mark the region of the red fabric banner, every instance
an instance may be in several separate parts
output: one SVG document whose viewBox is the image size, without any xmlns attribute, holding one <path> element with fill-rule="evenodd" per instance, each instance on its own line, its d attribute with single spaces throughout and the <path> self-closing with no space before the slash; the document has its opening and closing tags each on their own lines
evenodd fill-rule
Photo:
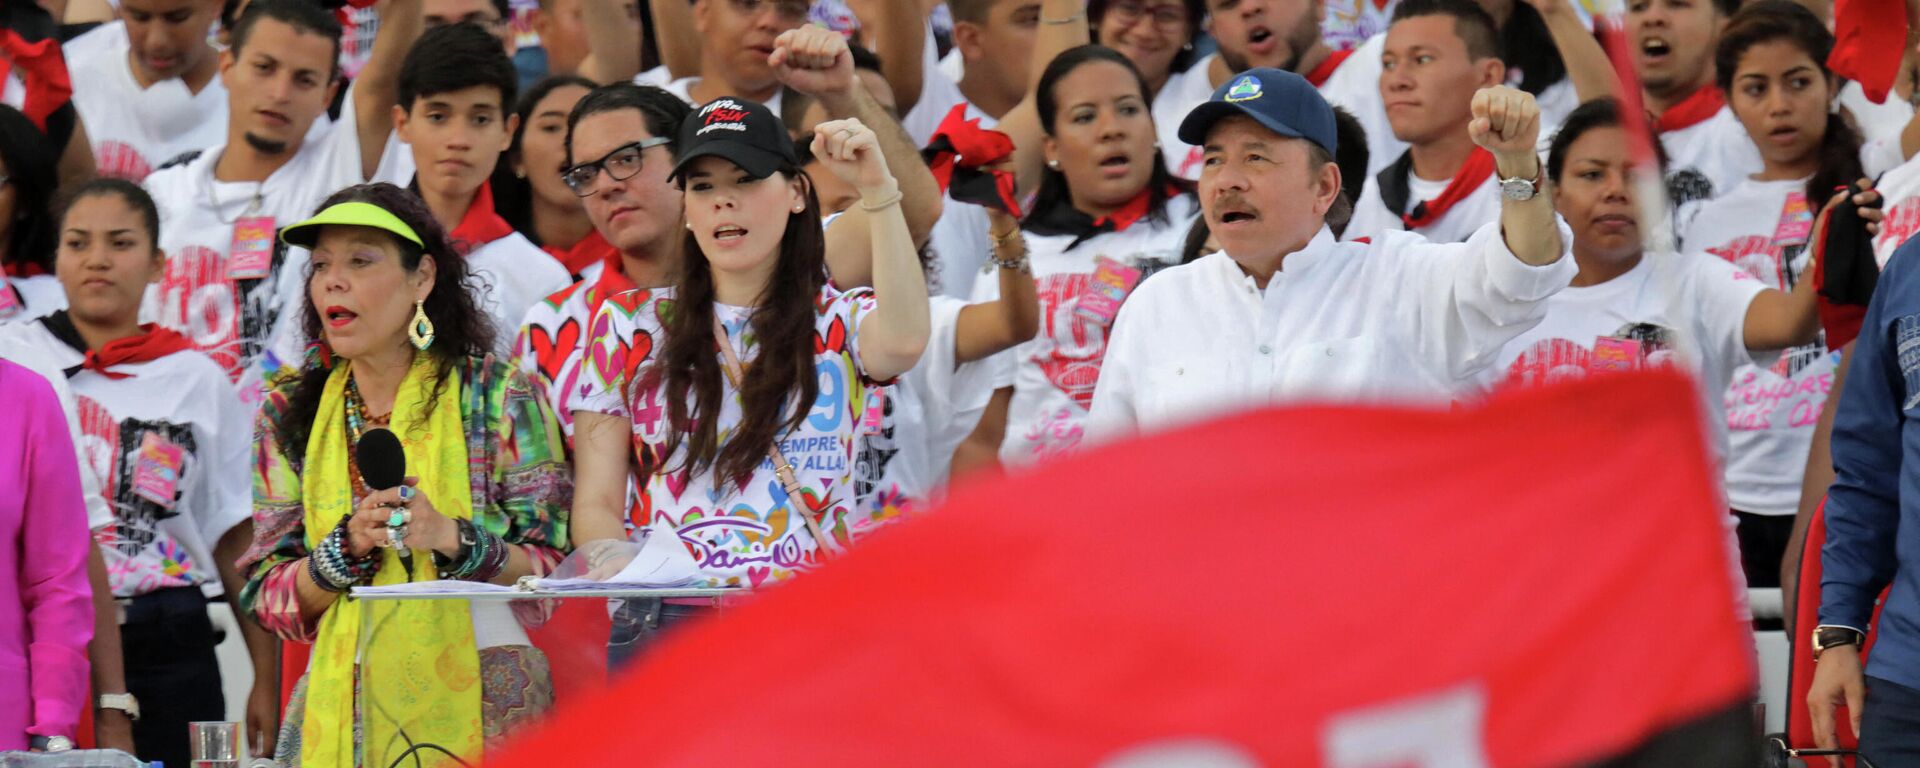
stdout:
<svg viewBox="0 0 1920 768">
<path fill-rule="evenodd" d="M 739 765 L 1016 765 L 1559 766 L 1626 754 L 1658 735 L 1729 711 L 1741 731 L 1753 679 L 1694 386 L 1677 372 L 1609 376 L 1506 395 L 1485 407 L 1451 412 L 1331 406 L 1257 412 L 1087 452 L 1036 470 L 957 489 L 946 506 L 871 536 L 842 558 L 706 623 L 682 627 L 606 691 L 564 704 L 549 723 L 488 760 L 491 766 Z"/>
</svg>

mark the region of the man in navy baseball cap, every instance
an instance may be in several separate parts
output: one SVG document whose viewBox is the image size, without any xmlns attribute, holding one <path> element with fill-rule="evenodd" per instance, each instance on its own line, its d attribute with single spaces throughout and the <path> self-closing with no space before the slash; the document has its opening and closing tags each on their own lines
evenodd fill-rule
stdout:
<svg viewBox="0 0 1920 768">
<path fill-rule="evenodd" d="M 1497 221 L 1489 220 L 1464 244 L 1434 244 L 1411 232 L 1389 232 L 1369 243 L 1336 241 L 1327 220 L 1344 215 L 1334 112 L 1315 88 L 1293 72 L 1259 67 L 1233 76 L 1182 121 L 1178 137 L 1204 151 L 1198 191 L 1205 221 L 1221 251 L 1156 274 L 1133 290 L 1114 322 L 1091 408 L 1087 434 L 1095 441 L 1165 427 L 1239 408 L 1298 401 L 1386 401 L 1441 405 L 1478 394 L 1478 379 L 1503 346 L 1540 321 L 1550 296 L 1569 283 L 1577 269 L 1562 253 L 1563 236 L 1547 195 L 1537 194 L 1539 111 L 1532 95 L 1504 86 L 1483 89 L 1473 96 L 1472 140 L 1493 154 L 1505 193 Z"/>
<path fill-rule="evenodd" d="M 1217 89 L 1209 101 L 1198 106 L 1184 119 L 1178 130 L 1179 140 L 1202 147 L 1210 128 L 1223 117 L 1245 115 L 1279 136 L 1307 139 L 1331 156 L 1337 153 L 1337 130 L 1333 109 L 1310 83 L 1298 74 L 1280 69 L 1263 68 L 1250 70 L 1234 77 Z"/>
</svg>

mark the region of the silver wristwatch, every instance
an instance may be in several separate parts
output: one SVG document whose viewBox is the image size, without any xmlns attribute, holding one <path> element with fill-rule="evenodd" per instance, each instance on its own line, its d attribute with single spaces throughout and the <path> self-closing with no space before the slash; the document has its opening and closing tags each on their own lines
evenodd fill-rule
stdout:
<svg viewBox="0 0 1920 768">
<path fill-rule="evenodd" d="M 116 710 L 124 712 L 130 720 L 140 720 L 140 711 L 137 699 L 131 693 L 120 693 L 118 694 L 101 694 L 97 700 L 97 709 L 104 710 Z"/>
<path fill-rule="evenodd" d="M 1534 178 L 1500 178 L 1499 184 L 1503 199 L 1518 202 L 1530 200 L 1538 194 L 1540 172 L 1537 168 Z"/>
<path fill-rule="evenodd" d="M 30 748 L 45 753 L 58 753 L 73 750 L 75 745 L 72 740 L 65 736 L 56 735 L 52 736 L 33 736 L 30 740 Z"/>
</svg>

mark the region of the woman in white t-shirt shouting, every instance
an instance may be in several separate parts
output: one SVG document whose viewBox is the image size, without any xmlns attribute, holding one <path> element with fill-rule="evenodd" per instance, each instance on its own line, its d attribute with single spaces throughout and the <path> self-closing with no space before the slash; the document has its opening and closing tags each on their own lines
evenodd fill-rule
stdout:
<svg viewBox="0 0 1920 768">
<path fill-rule="evenodd" d="M 1862 179 L 1858 136 L 1833 108 L 1838 83 L 1825 65 L 1834 38 L 1811 12 L 1788 0 L 1768 0 L 1747 5 L 1727 23 L 1716 52 L 1717 76 L 1732 109 L 1761 153 L 1764 169 L 1704 206 L 1684 231 L 1683 249 L 1729 261 L 1768 288 L 1793 291 L 1796 302 L 1811 314 L 1815 299 L 1811 281 L 1800 279 L 1813 268 L 1810 246 L 1815 215 L 1837 187 Z M 1744 365 L 1734 372 L 1725 396 L 1726 428 L 1730 431 L 1725 477 L 1729 504 L 1738 518 L 1744 566 L 1751 586 L 1778 586 L 1778 566 L 1792 527 L 1812 435 L 1834 375 L 1835 361 L 1808 314 L 1807 335 L 1769 365 Z"/>
<path fill-rule="evenodd" d="M 1069 452 L 1079 444 L 1113 320 L 1126 296 L 1153 272 L 1178 263 L 1183 238 L 1199 210 L 1188 184 L 1172 177 L 1161 160 L 1144 78 L 1126 58 L 1109 48 L 1091 45 L 1068 50 L 1046 66 L 1033 97 L 1042 129 L 1044 162 L 1037 194 L 1023 225 L 1040 304 L 1040 335 L 1009 352 L 995 396 L 970 441 L 997 444 L 1003 463 L 1022 464 Z M 977 283 L 975 300 L 994 296 L 995 284 Z"/>
<path fill-rule="evenodd" d="M 595 571 L 626 546 L 629 525 L 661 535 L 678 534 L 710 585 L 766 587 L 819 565 L 861 527 L 853 489 L 855 437 L 878 388 L 913 367 L 928 342 L 929 302 L 915 248 L 898 205 L 901 194 L 870 129 L 853 119 L 816 125 L 813 153 L 836 176 L 857 188 L 872 224 L 873 288 L 842 292 L 828 283 L 818 203 L 781 121 L 766 106 L 742 99 L 720 98 L 701 107 L 684 122 L 675 143 L 677 159 L 672 175 L 683 189 L 686 215 L 683 274 L 673 292 L 631 292 L 608 299 L 594 319 L 583 380 L 588 394 L 576 400 L 574 541 Z M 609 660 L 616 666 L 633 657 L 660 628 L 700 608 L 633 600 L 615 615 Z M 637 463 L 637 503 L 624 515 L 629 464 Z"/>
</svg>

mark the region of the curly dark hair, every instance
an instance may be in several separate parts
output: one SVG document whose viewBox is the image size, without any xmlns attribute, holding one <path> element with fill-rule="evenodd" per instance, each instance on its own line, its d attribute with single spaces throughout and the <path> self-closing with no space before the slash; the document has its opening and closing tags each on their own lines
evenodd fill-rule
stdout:
<svg viewBox="0 0 1920 768">
<path fill-rule="evenodd" d="M 818 396 L 819 383 L 814 354 L 816 304 L 826 281 L 824 236 L 817 198 L 811 191 L 812 181 L 798 166 L 784 165 L 768 181 L 798 178 L 807 189 L 803 211 L 788 218 L 781 242 L 777 265 L 749 320 L 760 345 L 757 357 L 745 365 L 741 391 L 742 419 L 722 446 L 717 427 L 723 404 L 723 373 L 713 334 L 715 288 L 710 264 L 691 231 L 683 237 L 684 264 L 672 311 L 664 317 L 665 342 L 656 361 L 639 378 L 630 395 L 664 387 L 670 428 L 662 457 L 672 457 L 684 445 L 686 454 L 678 468 L 661 467 L 658 471 L 683 471 L 692 476 L 711 468 L 722 481 L 742 482 L 751 476 L 780 434 L 800 426 Z"/>
<path fill-rule="evenodd" d="M 316 213 L 339 203 L 364 201 L 394 214 L 420 236 L 424 249 L 396 236 L 392 240 L 400 246 L 402 268 L 410 273 L 417 270 L 424 255 L 432 257 L 436 268 L 434 283 L 423 307 L 434 328 L 434 343 L 426 353 L 436 362 L 433 395 L 421 406 L 428 411 L 441 394 L 456 363 L 466 358 L 486 356 L 493 347 L 496 331 L 491 320 L 480 308 L 473 292 L 484 287 L 475 285 L 465 259 L 458 255 L 440 224 L 417 196 L 388 182 L 351 186 L 332 195 L 315 208 Z M 307 437 L 318 412 L 321 394 L 333 365 L 311 356 L 293 376 L 297 377 L 278 434 L 281 445 L 297 459 L 304 451 Z M 312 302 L 310 290 L 302 290 L 301 326 L 306 338 L 317 342 L 323 339 L 321 317 Z M 310 266 L 302 287 L 310 286 L 312 274 Z"/>
</svg>

